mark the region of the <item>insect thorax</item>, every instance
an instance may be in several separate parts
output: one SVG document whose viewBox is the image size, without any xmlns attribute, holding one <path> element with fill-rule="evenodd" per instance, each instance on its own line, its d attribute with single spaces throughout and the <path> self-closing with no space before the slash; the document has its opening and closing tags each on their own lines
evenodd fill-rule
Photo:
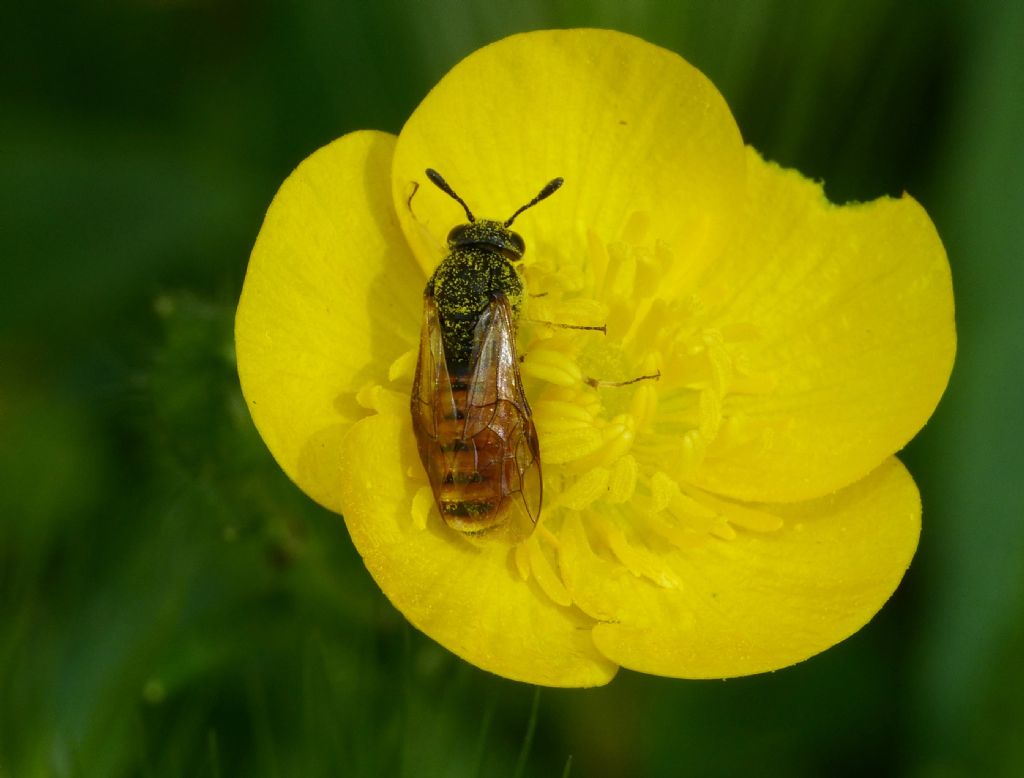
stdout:
<svg viewBox="0 0 1024 778">
<path fill-rule="evenodd" d="M 427 284 L 427 295 L 433 295 L 438 309 L 446 358 L 450 370 L 454 373 L 469 371 L 477 322 L 492 300 L 503 295 L 509 299 L 514 317 L 518 316 L 523 294 L 523 284 L 512 263 L 493 250 L 475 246 L 453 250 L 440 264 Z"/>
</svg>

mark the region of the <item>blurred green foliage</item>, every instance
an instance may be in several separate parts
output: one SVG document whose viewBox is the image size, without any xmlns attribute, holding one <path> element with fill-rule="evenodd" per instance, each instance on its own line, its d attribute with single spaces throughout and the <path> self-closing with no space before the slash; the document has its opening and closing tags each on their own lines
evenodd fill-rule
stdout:
<svg viewBox="0 0 1024 778">
<path fill-rule="evenodd" d="M 557 0 L 498 5 L 450 0 L 296 3 L 226 0 L 108 0 L 99 3 L 7 4 L 0 10 L 0 233 L 5 247 L 0 265 L 0 776 L 513 775 L 639 775 L 1024 776 L 1024 406 L 1022 218 L 1024 211 L 1024 4 L 1003 2 Z M 432 84 L 464 54 L 514 31 L 556 26 L 604 26 L 630 31 L 681 53 L 709 75 L 727 97 L 747 140 L 773 159 L 821 179 L 837 201 L 910 191 L 928 208 L 948 246 L 958 298 L 960 349 L 952 384 L 935 418 L 905 453 L 923 491 L 925 528 L 919 555 L 897 596 L 867 628 L 826 654 L 779 673 L 725 682 L 680 682 L 624 672 L 604 690 L 535 692 L 464 664 L 407 626 L 370 581 L 339 520 L 311 503 L 279 472 L 250 423 L 233 374 L 232 319 L 249 249 L 277 185 L 300 159 L 334 137 L 364 126 L 395 131 Z"/>
</svg>

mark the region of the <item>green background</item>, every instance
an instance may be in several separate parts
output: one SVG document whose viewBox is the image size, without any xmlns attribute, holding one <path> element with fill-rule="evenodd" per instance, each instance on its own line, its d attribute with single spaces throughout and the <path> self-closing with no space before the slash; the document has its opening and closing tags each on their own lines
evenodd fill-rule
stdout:
<svg viewBox="0 0 1024 778">
<path fill-rule="evenodd" d="M 1024 152 L 1024 4 L 1013 2 L 655 2 L 474 2 L 445 0 L 314 3 L 228 0 L 109 0 L 80 4 L 5 2 L 0 19 L 0 776 L 559 776 L 699 776 L 1024 776 L 1024 305 Z M 336 136 L 361 127 L 396 131 L 432 84 L 470 50 L 513 32 L 555 26 L 604 26 L 632 32 L 680 53 L 710 76 L 731 105 L 746 139 L 771 158 L 825 181 L 829 195 L 840 201 L 909 191 L 927 207 L 947 245 L 955 281 L 960 346 L 951 385 L 933 420 L 903 454 L 924 494 L 924 528 L 919 554 L 898 593 L 866 629 L 820 657 L 772 674 L 723 682 L 685 682 L 625 672 L 604 689 L 539 692 L 466 665 L 409 627 L 372 584 L 338 517 L 316 507 L 283 477 L 253 429 L 237 388 L 231 324 L 249 250 L 276 187 L 301 159 Z"/>
</svg>

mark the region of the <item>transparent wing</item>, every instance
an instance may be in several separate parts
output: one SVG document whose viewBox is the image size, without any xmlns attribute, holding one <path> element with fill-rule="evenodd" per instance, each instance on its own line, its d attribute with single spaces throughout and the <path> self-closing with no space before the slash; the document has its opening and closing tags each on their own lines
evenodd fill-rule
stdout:
<svg viewBox="0 0 1024 778">
<path fill-rule="evenodd" d="M 518 503 L 532 527 L 539 518 L 542 504 L 542 482 L 538 440 L 529 405 L 523 388 L 515 342 L 515 331 L 512 309 L 507 298 L 502 296 L 493 301 L 477 323 L 473 365 L 468 387 L 464 436 L 468 439 L 500 441 L 500 445 L 477 446 L 478 452 L 501 458 L 502 494 Z"/>
<path fill-rule="evenodd" d="M 516 543 L 530 535 L 540 515 L 542 496 L 541 470 L 536 431 L 521 383 L 511 307 L 504 296 L 492 302 L 477 321 L 470 367 L 465 374 L 452 375 L 446 361 L 437 306 L 432 296 L 425 296 L 419 356 L 411 399 L 411 415 L 420 455 L 443 520 L 454 529 L 473 535 L 484 533 Z"/>
<path fill-rule="evenodd" d="M 442 453 L 438 442 L 445 425 L 445 419 L 455 418 L 457 409 L 446 361 L 436 303 L 432 295 L 425 295 L 424 301 L 419 354 L 411 398 L 411 412 L 414 431 L 425 468 L 433 483 L 435 466 L 430 463 Z"/>
<path fill-rule="evenodd" d="M 437 314 L 437 304 L 432 296 L 425 295 L 423 301 L 423 325 L 420 331 L 420 355 L 416 365 L 416 377 L 413 382 L 412 410 L 413 414 L 413 429 L 418 440 L 422 435 L 435 441 L 440 431 L 443 415 L 454 415 L 456 408 L 455 398 L 452 393 L 452 381 L 447 370 L 447 363 L 444 359 L 444 345 L 441 340 L 441 329 Z"/>
</svg>

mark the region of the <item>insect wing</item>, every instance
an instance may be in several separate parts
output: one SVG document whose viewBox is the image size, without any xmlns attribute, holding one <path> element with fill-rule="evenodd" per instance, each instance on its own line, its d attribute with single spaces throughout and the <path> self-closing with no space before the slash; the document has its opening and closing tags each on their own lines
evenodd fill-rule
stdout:
<svg viewBox="0 0 1024 778">
<path fill-rule="evenodd" d="M 517 530 L 515 517 L 510 517 L 510 532 L 512 536 L 527 534 L 539 518 L 542 500 L 542 483 L 538 439 L 530 408 L 523 389 L 515 343 L 515 332 L 511 307 L 507 298 L 502 296 L 493 301 L 477 322 L 474 355 L 466 402 L 465 437 L 469 439 L 496 438 L 500 443 L 502 494 L 514 502 L 510 509 L 522 513 Z M 492 452 L 500 446 L 490 446 Z"/>
<path fill-rule="evenodd" d="M 445 357 L 437 306 L 432 296 L 425 296 L 419 353 L 411 400 L 411 407 L 414 429 L 422 451 L 422 442 L 424 438 L 436 440 L 440 432 L 443 418 L 454 415 L 456 407 Z"/>
<path fill-rule="evenodd" d="M 464 375 L 451 375 L 446 360 L 438 309 L 433 296 L 425 295 L 419 356 L 411 400 L 411 414 L 419 453 L 442 518 L 452 528 L 471 535 L 483 533 L 515 543 L 529 536 L 541 512 L 542 484 L 537 436 L 519 373 L 511 308 L 504 296 L 493 302 L 481 315 L 473 332 L 474 343 L 468 370 Z"/>
</svg>

